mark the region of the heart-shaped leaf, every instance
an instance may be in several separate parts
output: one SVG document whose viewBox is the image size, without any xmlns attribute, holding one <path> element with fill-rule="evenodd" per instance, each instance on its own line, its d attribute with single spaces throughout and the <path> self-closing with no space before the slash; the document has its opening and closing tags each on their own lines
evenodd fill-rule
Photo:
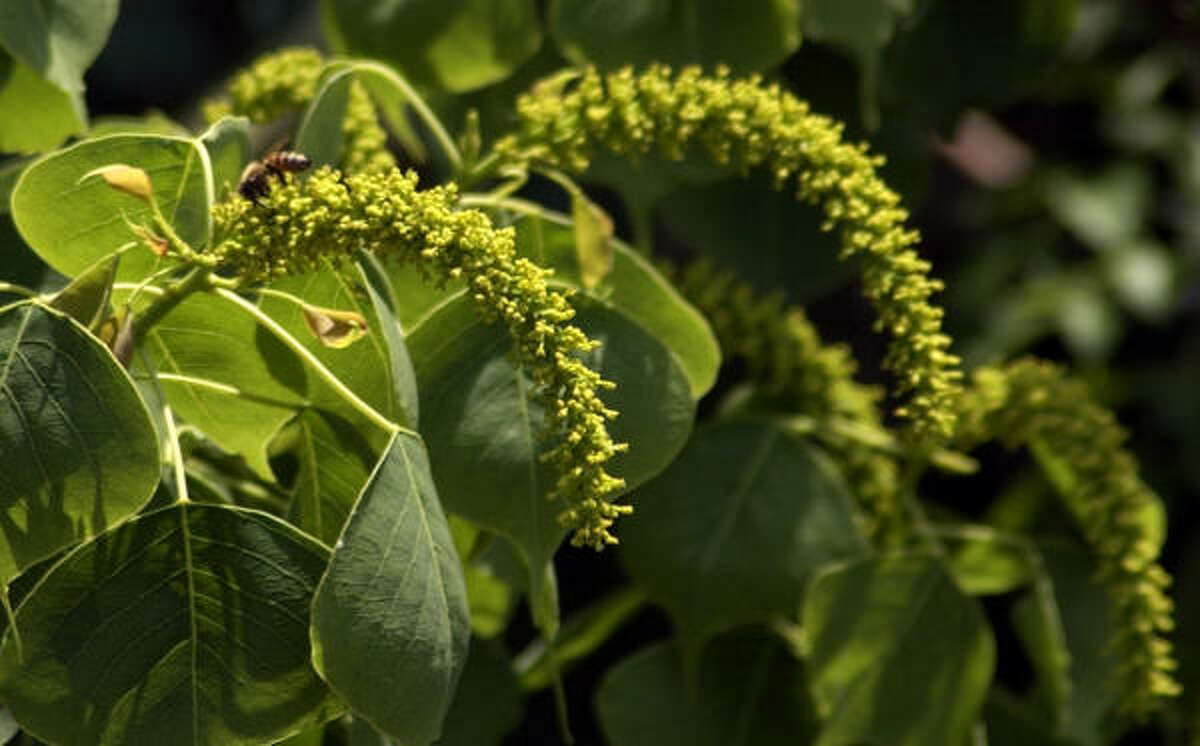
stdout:
<svg viewBox="0 0 1200 746">
<path fill-rule="evenodd" d="M 31 302 L 0 309 L 0 475 L 0 586 L 12 579 L 21 569 L 63 547 L 86 538 L 131 515 L 149 499 L 159 479 L 159 451 L 154 426 L 131 380 L 106 348 L 69 317 Z"/>
<path fill-rule="evenodd" d="M 0 695 L 25 729 L 42 739 L 63 745 L 135 744 L 225 745 L 267 743 L 335 715 L 340 708 L 311 667 L 308 628 L 311 597 L 328 558 L 328 549 L 281 521 L 258 511 L 194 503 L 180 503 L 132 519 L 76 548 L 49 570 L 23 600 L 15 615 L 22 643 L 20 652 L 10 633 L 0 648 Z"/>
<path fill-rule="evenodd" d="M 150 135 L 115 135 L 93 140 L 87 140 L 39 159 L 23 173 L 12 195 L 13 220 L 25 241 L 52 267 L 68 276 L 74 276 L 101 258 L 134 242 L 137 237 L 128 225 L 150 224 L 150 205 L 118 192 L 100 178 L 80 179 L 97 168 L 123 163 L 144 170 L 152 179 L 154 200 L 180 237 L 198 251 L 207 244 L 211 229 L 212 178 L 207 152 L 193 139 Z M 130 250 L 122 259 L 118 279 L 141 280 L 152 270 L 159 258 L 143 248 Z"/>
</svg>

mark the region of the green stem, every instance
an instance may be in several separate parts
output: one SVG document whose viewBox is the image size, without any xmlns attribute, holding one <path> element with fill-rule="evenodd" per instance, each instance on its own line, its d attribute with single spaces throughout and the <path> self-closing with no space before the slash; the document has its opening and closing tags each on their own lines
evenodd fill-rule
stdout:
<svg viewBox="0 0 1200 746">
<path fill-rule="evenodd" d="M 11 606 L 9 597 L 7 585 L 0 584 L 0 606 L 3 610 L 7 622 L 8 628 L 11 632 L 18 663 L 23 663 L 23 644 L 16 621 L 14 611 Z"/>
<path fill-rule="evenodd" d="M 902 475 L 901 482 L 900 497 L 910 516 L 915 532 L 935 556 L 942 557 L 946 556 L 946 550 L 935 529 L 924 510 L 917 493 L 917 485 L 928 463 L 928 453 L 923 451 L 914 454 L 907 462 Z"/>
<path fill-rule="evenodd" d="M 196 267 L 178 281 L 165 287 L 157 298 L 143 311 L 137 316 L 133 340 L 135 350 L 144 335 L 191 294 L 210 286 L 208 270 Z"/>
<path fill-rule="evenodd" d="M 28 297 L 37 297 L 39 293 L 29 288 L 17 284 L 0 281 L 0 293 L 9 293 L 22 295 Z"/>
<path fill-rule="evenodd" d="M 197 252 L 175 232 L 173 227 L 162 214 L 156 200 L 151 199 L 150 204 L 155 225 L 178 255 L 182 259 L 187 263 L 200 267 L 212 268 L 216 266 L 217 261 L 215 257 L 203 255 Z"/>
<path fill-rule="evenodd" d="M 367 419 L 389 433 L 404 432 L 416 435 L 413 431 L 403 427 L 385 417 L 358 396 L 324 365 L 312 352 L 271 317 L 259 308 L 236 293 L 224 288 L 215 288 L 215 293 L 244 310 L 307 363 L 321 379 L 325 381 L 337 395 Z"/>
<path fill-rule="evenodd" d="M 573 746 L 575 741 L 570 729 L 568 708 L 561 676 L 556 673 L 553 680 L 553 689 L 556 717 L 562 742 L 566 746 Z"/>
</svg>

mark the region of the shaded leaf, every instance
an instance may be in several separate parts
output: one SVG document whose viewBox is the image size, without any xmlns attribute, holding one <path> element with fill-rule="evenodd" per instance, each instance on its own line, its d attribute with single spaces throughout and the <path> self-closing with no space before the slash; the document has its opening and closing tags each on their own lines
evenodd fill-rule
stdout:
<svg viewBox="0 0 1200 746">
<path fill-rule="evenodd" d="M 588 199 L 580 190 L 572 192 L 572 218 L 576 248 L 580 270 L 580 279 L 584 288 L 590 290 L 594 289 L 612 270 L 614 260 L 613 237 L 613 223 L 610 217 L 597 205 Z"/>
<path fill-rule="evenodd" d="M 811 690 L 824 724 L 817 745 L 822 746 L 862 743 L 885 743 L 896 746 L 964 743 L 973 722 L 979 717 L 995 664 L 995 643 L 978 602 L 962 594 L 936 560 L 916 554 L 865 560 L 831 567 L 815 577 L 806 596 L 802 613 L 804 639 Z"/>
<path fill-rule="evenodd" d="M 444 731 L 437 746 L 499 746 L 506 735 L 520 723 L 523 713 L 519 688 L 511 668 L 512 663 L 502 643 L 492 640 L 473 640 L 454 700 L 445 721 Z"/>
<path fill-rule="evenodd" d="M 522 688 L 533 690 L 549 686 L 572 663 L 588 656 L 611 638 L 613 632 L 643 607 L 645 596 L 640 590 L 627 588 L 609 594 L 567 619 L 559 633 L 551 642 L 542 637 L 530 645 L 519 657 L 515 665 L 521 676 Z"/>
<path fill-rule="evenodd" d="M 113 255 L 102 259 L 79 275 L 65 288 L 57 293 L 49 303 L 51 307 L 66 314 L 88 329 L 95 332 L 108 308 L 108 304 L 119 261 L 119 255 Z"/>
<path fill-rule="evenodd" d="M 23 659 L 19 659 L 10 634 L 0 649 L 0 692 L 22 725 L 40 738 L 62 744 L 170 743 L 196 746 L 264 743 L 331 717 L 339 708 L 311 667 L 308 632 L 311 596 L 328 557 L 328 550 L 280 520 L 256 511 L 186 502 L 141 515 L 81 545 L 52 568 L 22 602 L 15 617 L 23 638 Z"/>
<path fill-rule="evenodd" d="M 212 181 L 218 197 L 223 198 L 237 189 L 243 167 L 251 157 L 250 149 L 249 120 L 244 117 L 223 117 L 208 128 L 198 139 L 207 151 L 212 169 Z"/>
<path fill-rule="evenodd" d="M 294 430 L 297 473 L 288 518 L 294 525 L 325 542 L 332 545 L 340 534 L 352 507 L 378 459 L 378 454 L 363 435 L 361 428 L 335 414 L 318 409 L 306 408 L 300 412 L 291 425 Z"/>
<path fill-rule="evenodd" d="M 4 7 L 4 23 L 0 24 L 0 46 L 23 63 L 73 98 L 81 123 L 84 117 L 82 97 L 84 73 L 103 49 L 117 15 L 118 0 L 9 0 Z"/>
<path fill-rule="evenodd" d="M 778 424 L 753 422 L 720 424 L 698 431 L 671 467 L 636 493 L 635 513 L 621 524 L 621 558 L 635 581 L 654 602 L 665 606 L 685 637 L 698 640 L 737 624 L 765 621 L 776 615 L 793 617 L 801 601 L 804 584 L 816 568 L 831 561 L 865 554 L 869 548 L 855 525 L 853 503 L 845 485 L 832 463 L 815 448 L 792 437 Z"/>
<path fill-rule="evenodd" d="M 397 422 L 415 430 L 419 424 L 419 397 L 415 370 L 396 314 L 395 294 L 386 272 L 372 255 L 365 254 L 359 260 L 358 267 L 377 319 L 386 355 L 393 396 L 397 408 L 395 414 Z"/>
<path fill-rule="evenodd" d="M 635 653 L 608 671 L 595 695 L 596 710 L 609 743 L 625 746 L 780 746 L 810 743 L 815 727 L 811 706 L 804 696 L 802 672 L 799 665 L 779 641 L 757 630 L 743 630 L 717 638 L 706 648 L 696 682 L 686 682 L 679 650 L 670 643 L 661 643 Z"/>
<path fill-rule="evenodd" d="M 708 66 L 724 63 L 740 73 L 762 70 L 782 61 L 800 45 L 799 13 L 801 4 L 794 0 L 744 0 L 740 2 L 705 0 L 682 0 L 671 2 L 656 0 L 553 0 L 547 25 L 559 47 L 568 58 L 577 63 L 588 62 L 603 68 L 613 68 L 629 64 L 665 63 L 672 65 L 699 64 Z"/>
<path fill-rule="evenodd" d="M 357 713 L 384 732 L 406 744 L 430 744 L 438 737 L 466 657 L 469 634 L 469 613 L 462 571 L 433 483 L 423 442 L 410 434 L 396 432 L 355 505 L 313 601 L 313 662 L 333 690 Z"/>
<path fill-rule="evenodd" d="M 130 379 L 104 347 L 76 323 L 60 313 L 30 302 L 0 309 L 0 475 L 0 586 L 8 582 L 24 567 L 60 549 L 103 530 L 137 511 L 150 497 L 159 479 L 159 455 L 154 426 Z"/>
<path fill-rule="evenodd" d="M 336 51 L 386 61 L 416 83 L 456 92 L 471 90 L 503 79 L 537 50 L 542 40 L 536 5 L 532 0 L 399 0 L 382 5 L 370 0 L 322 0 L 325 31 Z"/>
</svg>

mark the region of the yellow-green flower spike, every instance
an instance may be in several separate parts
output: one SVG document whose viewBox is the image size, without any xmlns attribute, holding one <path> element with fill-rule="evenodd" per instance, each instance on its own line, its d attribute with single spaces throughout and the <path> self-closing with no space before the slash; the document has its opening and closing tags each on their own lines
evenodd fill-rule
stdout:
<svg viewBox="0 0 1200 746">
<path fill-rule="evenodd" d="M 807 414 L 819 420 L 838 418 L 862 424 L 873 430 L 883 431 L 878 405 L 883 393 L 878 389 L 854 381 L 857 366 L 848 348 L 841 345 L 823 345 L 818 332 L 799 307 L 784 308 L 778 296 L 762 298 L 730 273 L 718 271 L 707 260 L 694 263 L 676 277 L 681 293 L 707 317 L 726 357 L 740 359 L 746 366 L 748 375 L 767 393 L 790 410 Z M 900 479 L 895 460 L 853 439 L 837 438 L 830 443 L 842 463 L 846 477 L 867 518 L 867 534 L 884 543 L 901 518 L 897 489 Z"/>
<path fill-rule="evenodd" d="M 630 68 L 603 76 L 590 69 L 574 79 L 564 77 L 538 87 L 518 101 L 519 132 L 497 143 L 496 150 L 507 163 L 545 165 L 577 171 L 587 168 L 593 149 L 599 145 L 619 154 L 639 155 L 656 148 L 668 158 L 681 159 L 696 149 L 742 171 L 763 167 L 780 188 L 790 185 L 800 200 L 821 206 L 826 217 L 825 230 L 840 229 L 844 256 L 861 260 L 864 291 L 878 312 L 878 327 L 894 337 L 885 363 L 898 377 L 897 388 L 906 399 L 897 413 L 909 420 L 918 442 L 945 440 L 954 431 L 955 399 L 961 388 L 960 360 L 948 352 L 952 340 L 942 331 L 942 310 L 930 304 L 931 296 L 942 289 L 942 283 L 928 276 L 930 265 L 913 251 L 919 235 L 905 228 L 907 212 L 899 206 L 899 199 L 875 173 L 883 158 L 869 154 L 864 146 L 842 142 L 842 125 L 827 117 L 811 113 L 807 104 L 775 85 L 766 85 L 757 77 L 735 79 L 723 68 L 708 76 L 692 66 L 673 75 L 668 67 L 656 66 L 636 75 Z"/>
<path fill-rule="evenodd" d="M 984 367 L 973 375 L 972 386 L 961 399 L 963 410 L 958 439 L 968 447 L 994 438 L 1011 447 L 1026 445 L 1044 460 L 1058 466 L 1056 482 L 1096 556 L 1100 578 L 1112 599 L 1117 629 L 1114 645 L 1119 657 L 1123 710 L 1141 719 L 1159 706 L 1163 698 L 1178 695 L 1180 688 L 1173 675 L 1176 664 L 1167 635 L 1172 628 L 1172 603 L 1165 591 L 1171 579 L 1157 561 L 1159 546 L 1153 530 L 1147 526 L 1147 513 L 1158 499 L 1139 478 L 1134 458 L 1122 447 L 1126 436 L 1111 413 L 1091 401 L 1084 383 L 1066 377 L 1060 367 L 1027 358 L 1001 369 Z"/>
<path fill-rule="evenodd" d="M 625 483 L 607 472 L 607 462 L 625 446 L 611 441 L 606 422 L 617 414 L 602 403 L 597 391 L 613 386 L 576 357 L 596 344 L 569 322 L 575 313 L 564 295 L 547 287 L 547 271 L 515 255 L 513 229 L 496 229 L 482 211 L 454 209 L 458 196 L 453 186 L 417 190 L 417 175 L 394 169 L 347 175 L 326 167 L 316 171 L 302 184 L 293 179 L 275 188 L 256 206 L 238 196 L 214 206 L 214 254 L 244 284 L 310 271 L 353 257 L 359 248 L 370 249 L 385 258 L 413 263 L 434 283 L 461 276 L 484 317 L 504 323 L 515 341 L 514 354 L 531 373 L 557 439 L 543 458 L 557 466 L 559 477 L 551 497 L 566 501 L 559 520 L 573 531 L 572 543 L 598 548 L 617 542 L 609 530 L 616 518 L 632 509 L 610 501 Z"/>
</svg>

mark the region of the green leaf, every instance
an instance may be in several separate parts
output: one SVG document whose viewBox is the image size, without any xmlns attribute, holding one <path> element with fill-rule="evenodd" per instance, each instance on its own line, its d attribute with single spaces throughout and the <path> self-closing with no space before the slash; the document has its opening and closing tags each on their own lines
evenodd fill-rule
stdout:
<svg viewBox="0 0 1200 746">
<path fill-rule="evenodd" d="M 891 39 L 899 20 L 913 13 L 915 0 L 804 0 L 804 28 L 806 36 L 813 40 L 827 43 L 844 50 L 857 61 L 860 67 L 860 99 L 865 120 L 872 129 L 878 125 L 878 108 L 876 94 L 881 51 Z"/>
<path fill-rule="evenodd" d="M 77 110 L 71 96 L 53 84 L 38 76 L 35 72 L 0 49 L 0 141 L 0 152 L 32 153 L 44 151 L 59 145 L 69 136 L 84 130 L 84 123 Z"/>
<path fill-rule="evenodd" d="M 555 481 L 554 468 L 538 459 L 545 446 L 545 419 L 541 403 L 530 398 L 532 384 L 526 372 L 513 367 L 509 338 L 501 327 L 483 322 L 466 296 L 460 296 L 435 311 L 409 334 L 408 342 L 417 373 L 421 398 L 422 430 L 430 446 L 439 490 L 447 507 L 480 526 L 508 537 L 521 549 L 531 573 L 539 574 L 565 533 L 555 518 L 563 507 L 545 499 Z M 630 443 L 629 451 L 612 459 L 612 471 L 632 488 L 659 472 L 673 459 L 690 432 L 694 408 L 689 382 L 676 360 L 660 342 L 622 314 L 577 296 L 582 303 L 575 320 L 583 331 L 602 344 L 583 359 L 618 387 L 603 394 L 605 403 L 622 414 L 608 426 L 615 440 Z"/>
<path fill-rule="evenodd" d="M 781 62 L 800 45 L 798 0 L 744 0 L 740 2 L 704 0 L 552 0 L 548 24 L 552 35 L 566 57 L 577 63 L 589 62 L 603 68 L 660 63 L 674 65 L 697 64 L 708 66 L 726 64 L 739 73 L 762 70 Z"/>
<path fill-rule="evenodd" d="M 329 685 L 356 712 L 384 732 L 406 744 L 430 744 L 438 737 L 466 657 L 469 634 L 469 614 L 462 571 L 433 483 L 425 448 L 418 437 L 396 432 L 355 505 L 313 601 L 313 661 Z"/>
<path fill-rule="evenodd" d="M 23 658 L 19 658 L 11 634 L 0 648 L 0 693 L 23 727 L 42 739 L 65 745 L 156 743 L 223 746 L 270 742 L 335 715 L 339 707 L 310 666 L 309 605 L 329 550 L 280 520 L 259 512 L 221 506 L 183 503 L 141 515 L 81 545 L 54 566 L 22 602 L 15 617 L 23 639 Z"/>
<path fill-rule="evenodd" d="M 416 429 L 419 423 L 419 397 L 415 370 L 405 342 L 400 324 L 396 317 L 396 305 L 394 292 L 386 272 L 373 255 L 364 253 L 357 264 L 376 316 L 387 360 L 387 369 L 391 383 L 398 423 Z"/>
<path fill-rule="evenodd" d="M 243 456 L 250 467 L 263 478 L 273 479 L 266 457 L 266 444 L 306 401 L 307 372 L 296 355 L 236 305 L 213 294 L 192 294 L 146 333 L 145 345 L 160 376 L 160 381 L 174 411 L 227 451 Z"/>
<path fill-rule="evenodd" d="M 443 733 L 437 746 L 500 746 L 504 736 L 520 723 L 523 713 L 517 682 L 512 672 L 512 663 L 502 643 L 497 640 L 472 640 L 469 654 L 452 705 L 446 718 Z"/>
<path fill-rule="evenodd" d="M 86 328 L 95 332 L 108 308 L 108 304 L 119 261 L 119 255 L 113 255 L 102 259 L 79 275 L 52 299 L 49 304 L 53 308 L 66 314 Z"/>
<path fill-rule="evenodd" d="M 326 164 L 337 166 L 341 163 L 345 137 L 342 129 L 348 104 L 350 87 L 355 80 L 354 69 L 342 69 L 327 75 L 306 109 L 296 134 L 296 148 L 309 157 L 315 167 Z"/>
<path fill-rule="evenodd" d="M 384 121 L 409 156 L 419 162 L 426 160 L 425 145 L 413 128 L 408 116 L 410 106 L 422 111 L 425 105 L 407 79 L 390 67 L 377 61 L 338 59 L 328 63 L 323 70 L 321 85 L 305 112 L 297 133 L 297 147 L 317 164 L 339 165 L 342 160 L 345 137 L 342 129 L 348 107 L 351 85 L 361 83 Z"/>
<path fill-rule="evenodd" d="M 116 134 L 148 134 L 186 137 L 190 135 L 187 128 L 160 111 L 151 110 L 140 116 L 120 115 L 107 115 L 93 118 L 87 132 L 89 140 Z"/>
<path fill-rule="evenodd" d="M 1058 539 L 1038 543 L 1050 579 L 1045 590 L 1018 600 L 1012 611 L 1014 627 L 1032 662 L 1036 679 L 1035 695 L 1050 721 L 1059 724 L 1059 734 L 1072 742 L 1094 746 L 1111 742 L 1111 709 L 1117 702 L 1116 689 L 1111 685 L 1119 663 L 1110 644 L 1114 632 L 1109 600 L 1104 590 L 1097 582 L 1090 552 L 1078 542 Z"/>
<path fill-rule="evenodd" d="M 1043 714 L 1035 708 L 1000 689 L 993 689 L 989 693 L 984 709 L 984 716 L 988 746 L 1083 746 L 1079 743 L 1055 738 L 1053 724 L 1047 722 Z"/>
<path fill-rule="evenodd" d="M 23 303 L 0 310 L 0 475 L 0 587 L 13 578 L 21 569 L 63 547 L 100 532 L 133 513 L 149 499 L 159 479 L 159 454 L 154 426 L 130 379 L 105 347 L 70 318 L 37 304 Z"/>
<path fill-rule="evenodd" d="M 224 198 L 237 189 L 243 168 L 250 159 L 251 149 L 248 118 L 242 117 L 224 117 L 211 125 L 198 139 L 208 153 L 212 171 L 212 180 L 218 197 Z"/>
<path fill-rule="evenodd" d="M 1030 565 L 1030 552 L 1037 552 L 1028 540 L 998 531 L 982 525 L 956 526 L 954 531 L 946 536 L 954 550 L 948 559 L 948 568 L 963 591 L 972 595 L 992 595 L 1010 592 L 1030 582 L 1033 577 Z"/>
<path fill-rule="evenodd" d="M 947 127 L 966 107 L 989 108 L 1003 105 L 1051 72 L 1074 28 L 1077 9 L 1084 4 L 1074 0 L 1016 0 L 1004 3 L 975 0 L 952 2 L 909 1 L 908 5 L 917 7 L 902 33 L 898 33 L 884 51 L 879 67 L 879 96 L 888 125 L 881 134 L 900 122 L 908 129 L 910 138 L 926 141 L 930 127 Z"/>
<path fill-rule="evenodd" d="M 585 289 L 592 290 L 612 271 L 614 259 L 613 236 L 613 221 L 601 208 L 586 197 L 582 190 L 576 190 L 571 193 L 572 217 L 576 249 L 580 270 L 580 279 Z"/>
<path fill-rule="evenodd" d="M 763 294 L 783 292 L 790 303 L 805 304 L 827 297 L 854 277 L 854 264 L 838 260 L 840 249 L 837 236 L 820 230 L 821 217 L 811 206 L 799 203 L 789 191 L 772 189 L 766 178 L 752 174 L 748 179 L 725 180 L 715 184 L 678 188 L 662 201 L 657 212 L 663 227 L 675 238 L 712 259 L 718 266 L 731 270 Z"/>
<path fill-rule="evenodd" d="M 288 518 L 297 527 L 331 545 L 340 534 L 354 503 L 378 459 L 378 454 L 363 434 L 365 428 L 324 410 L 305 407 L 291 425 L 294 430 L 297 473 Z"/>
<path fill-rule="evenodd" d="M 810 684 L 824 726 L 816 745 L 825 746 L 859 743 L 886 743 L 890 746 L 920 746 L 965 743 L 971 724 L 977 719 L 991 681 L 995 658 L 995 644 L 979 603 L 961 593 L 945 570 L 934 559 L 913 554 L 866 560 L 831 567 L 815 577 L 806 596 L 802 614 Z"/>
<path fill-rule="evenodd" d="M 672 467 L 636 493 L 635 511 L 621 526 L 621 557 L 635 582 L 670 613 L 685 638 L 698 641 L 722 629 L 744 623 L 765 621 L 779 615 L 792 618 L 800 603 L 805 582 L 818 567 L 833 560 L 863 555 L 869 548 L 856 527 L 851 496 L 832 463 L 815 448 L 787 434 L 781 426 L 767 422 L 717 424 L 697 432 Z"/>
<path fill-rule="evenodd" d="M 360 273 L 331 268 L 317 272 L 282 278 L 273 282 L 269 289 L 294 297 L 281 297 L 275 293 L 262 295 L 259 306 L 303 345 L 348 387 L 369 404 L 394 422 L 408 425 L 404 397 L 410 396 L 402 379 L 407 374 L 401 363 L 394 361 L 392 356 L 402 354 L 393 346 L 393 330 L 384 328 L 385 322 L 378 315 Z M 294 300 L 299 299 L 305 304 L 357 314 L 367 320 L 370 332 L 353 346 L 346 349 L 329 348 L 314 337 L 305 318 L 304 308 Z M 296 390 L 304 391 L 310 403 L 351 419 L 357 418 L 357 413 L 346 404 L 342 397 L 316 376 L 306 372 L 304 386 Z"/>
<path fill-rule="evenodd" d="M 706 649 L 696 682 L 685 681 L 684 666 L 676 646 L 662 642 L 632 655 L 608 671 L 596 693 L 595 706 L 603 730 L 609 743 L 625 746 L 787 746 L 810 743 L 815 729 L 811 705 L 801 694 L 804 683 L 800 667 L 778 640 L 756 630 L 743 630 L 715 639 Z"/>
<path fill-rule="evenodd" d="M 0 46 L 44 79 L 52 83 L 74 99 L 80 122 L 85 118 L 82 99 L 84 73 L 104 47 L 117 14 L 119 0 L 7 0 L 0 29 Z"/>
<path fill-rule="evenodd" d="M 698 401 L 715 383 L 720 364 L 720 349 L 707 322 L 643 256 L 619 241 L 610 241 L 613 252 L 611 270 L 593 287 L 587 288 L 570 222 L 563 215 L 543 210 L 536 215 L 525 215 L 516 221 L 518 253 L 540 265 L 554 270 L 553 282 L 565 284 L 616 310 L 655 337 L 668 348 L 689 379 L 693 397 Z"/>
<path fill-rule="evenodd" d="M 147 135 L 118 135 L 82 142 L 39 159 L 23 173 L 12 195 L 13 219 L 23 238 L 50 266 L 68 276 L 75 276 L 99 259 L 137 240 L 122 216 L 136 224 L 150 224 L 150 206 L 114 190 L 99 177 L 80 181 L 80 177 L 99 167 L 119 163 L 141 168 L 151 175 L 156 203 L 182 239 L 198 250 L 207 244 L 211 228 L 210 206 L 212 201 L 211 172 L 206 152 L 192 139 Z M 141 245 L 123 255 L 118 280 L 141 280 L 157 265 L 158 258 Z"/>
<path fill-rule="evenodd" d="M 322 0 L 322 15 L 327 36 L 336 51 L 381 60 L 394 66 L 413 82 L 454 92 L 471 90 L 502 80 L 538 50 L 541 40 L 536 3 L 531 0 L 392 0 L 383 4 L 371 0 Z"/>
</svg>

